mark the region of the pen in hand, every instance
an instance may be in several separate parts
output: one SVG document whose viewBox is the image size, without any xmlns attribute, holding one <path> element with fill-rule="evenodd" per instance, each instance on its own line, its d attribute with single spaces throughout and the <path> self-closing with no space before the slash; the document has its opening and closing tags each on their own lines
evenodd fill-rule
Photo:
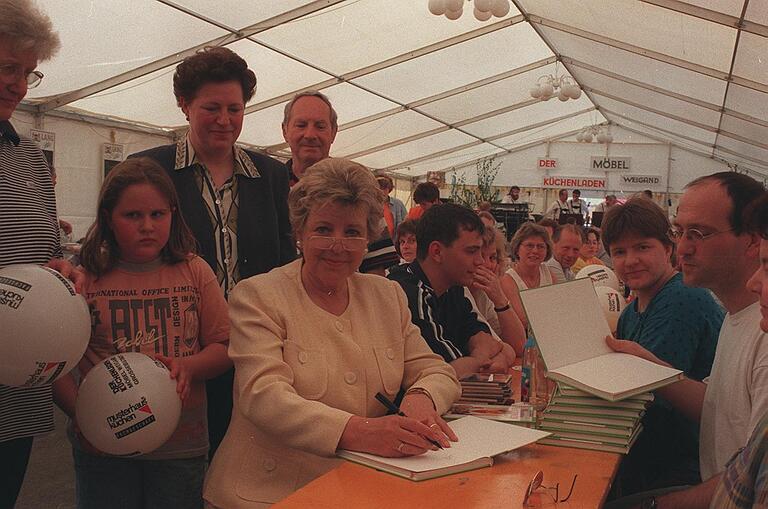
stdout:
<svg viewBox="0 0 768 509">
<path fill-rule="evenodd" d="M 400 409 L 397 405 L 396 405 L 384 395 L 380 391 L 374 396 L 378 401 L 390 411 L 397 415 L 407 417 Z M 435 440 L 427 437 L 423 437 L 433 445 L 441 449 L 445 449 Z"/>
</svg>

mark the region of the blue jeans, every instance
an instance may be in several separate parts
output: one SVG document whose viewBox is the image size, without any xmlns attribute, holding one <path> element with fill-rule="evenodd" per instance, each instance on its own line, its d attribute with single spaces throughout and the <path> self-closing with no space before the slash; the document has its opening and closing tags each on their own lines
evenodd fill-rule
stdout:
<svg viewBox="0 0 768 509">
<path fill-rule="evenodd" d="M 184 459 L 148 460 L 91 455 L 77 449 L 73 449 L 76 478 L 76 497 L 78 509 L 169 509 L 203 509 L 202 489 L 207 462 L 205 456 Z"/>
</svg>

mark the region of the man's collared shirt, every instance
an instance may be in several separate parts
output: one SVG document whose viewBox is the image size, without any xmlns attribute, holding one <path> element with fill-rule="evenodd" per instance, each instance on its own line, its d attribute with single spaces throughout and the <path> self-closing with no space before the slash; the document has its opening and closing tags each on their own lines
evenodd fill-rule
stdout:
<svg viewBox="0 0 768 509">
<path fill-rule="evenodd" d="M 193 168 L 195 181 L 205 204 L 214 234 L 217 264 L 215 270 L 218 282 L 226 297 L 240 279 L 238 252 L 238 241 L 237 222 L 239 205 L 237 175 L 249 178 L 260 178 L 261 176 L 250 158 L 242 148 L 234 146 L 234 166 L 233 175 L 221 186 L 217 188 L 207 167 L 197 158 L 187 134 L 176 146 L 175 171 Z"/>
<path fill-rule="evenodd" d="M 432 350 L 443 357 L 446 362 L 450 362 L 461 357 L 469 355 L 469 339 L 479 332 L 491 333 L 488 325 L 480 321 L 470 302 L 464 295 L 463 286 L 453 286 L 440 296 L 436 294 L 417 260 L 406 266 L 391 270 L 388 278 L 398 282 L 406 293 L 413 323 L 419 327 L 422 335 Z"/>
</svg>

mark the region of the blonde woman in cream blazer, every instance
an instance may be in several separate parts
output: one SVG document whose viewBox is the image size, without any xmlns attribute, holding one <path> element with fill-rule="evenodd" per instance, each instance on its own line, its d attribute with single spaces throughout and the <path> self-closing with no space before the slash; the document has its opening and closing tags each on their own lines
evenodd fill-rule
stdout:
<svg viewBox="0 0 768 509">
<path fill-rule="evenodd" d="M 397 283 L 379 276 L 356 273 L 369 238 L 377 237 L 382 213 L 381 196 L 374 178 L 368 169 L 347 160 L 327 159 L 310 168 L 290 194 L 291 221 L 303 258 L 238 284 L 230 299 L 231 335 L 229 353 L 236 366 L 235 401 L 231 425 L 208 471 L 204 493 L 208 508 L 262 508 L 276 502 L 339 464 L 334 454 L 339 447 L 386 456 L 412 456 L 434 448 L 427 440 L 432 439 L 447 447 L 456 436 L 440 417 L 461 394 L 454 370 L 428 347 L 417 327 L 412 324 L 405 295 Z M 374 396 L 380 391 L 392 400 L 401 388 L 407 390 L 400 409 L 410 417 L 389 416 Z"/>
</svg>

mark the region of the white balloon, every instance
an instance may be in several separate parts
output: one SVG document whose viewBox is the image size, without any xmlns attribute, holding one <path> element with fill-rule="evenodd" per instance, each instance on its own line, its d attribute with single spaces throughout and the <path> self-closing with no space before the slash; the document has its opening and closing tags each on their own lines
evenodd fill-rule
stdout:
<svg viewBox="0 0 768 509">
<path fill-rule="evenodd" d="M 604 286 L 595 286 L 595 291 L 606 319 L 608 322 L 611 332 L 615 334 L 617 326 L 617 323 L 622 311 L 626 306 L 624 298 L 617 291 L 612 288 Z"/>
<path fill-rule="evenodd" d="M 496 0 L 491 11 L 494 16 L 499 17 L 503 17 L 507 15 L 510 11 L 510 5 L 509 0 Z"/>
<path fill-rule="evenodd" d="M 490 13 L 492 9 L 494 4 L 494 0 L 474 0 L 474 6 L 476 11 L 486 12 Z"/>
<path fill-rule="evenodd" d="M 588 277 L 592 279 L 594 286 L 607 286 L 619 292 L 619 281 L 613 270 L 606 266 L 594 264 L 596 265 L 588 265 L 584 267 L 577 273 L 576 278 L 584 278 Z M 589 136 L 590 142 L 592 137 L 590 134 Z"/>
<path fill-rule="evenodd" d="M 578 142 L 582 142 L 583 140 L 583 133 L 581 132 L 579 132 L 576 137 L 576 139 Z"/>
<path fill-rule="evenodd" d="M 83 356 L 90 338 L 91 322 L 89 310 L 84 298 L 76 293 L 71 282 L 53 269 L 32 264 L 8 266 L 0 270 L 0 322 L 2 329 L 0 336 L 0 384 L 23 387 L 29 387 L 51 383 L 73 369 Z"/>
<path fill-rule="evenodd" d="M 583 140 L 586 142 L 591 142 L 593 137 L 591 133 L 585 133 L 583 137 Z"/>
<path fill-rule="evenodd" d="M 463 7 L 464 0 L 444 0 L 445 7 L 446 11 L 460 11 L 464 8 Z"/>
<path fill-rule="evenodd" d="M 428 8 L 431 13 L 435 15 L 439 16 L 443 15 L 446 11 L 445 0 L 429 0 L 428 4 Z"/>
<path fill-rule="evenodd" d="M 164 444 L 172 435 L 178 424 L 181 412 L 181 400 L 176 391 L 176 381 L 171 379 L 168 369 L 159 361 L 154 360 L 141 353 L 132 352 L 118 354 L 103 360 L 90 370 L 80 385 L 76 402 L 76 416 L 79 427 L 86 439 L 99 450 L 113 455 L 130 456 L 149 453 Z"/>
<path fill-rule="evenodd" d="M 554 93 L 554 88 L 552 84 L 550 83 L 545 83 L 541 85 L 540 86 L 542 90 L 542 95 L 548 96 L 552 96 Z"/>
<path fill-rule="evenodd" d="M 474 17 L 479 21 L 483 22 L 489 20 L 492 16 L 491 12 L 481 11 L 477 9 L 477 6 L 473 11 Z"/>
<path fill-rule="evenodd" d="M 455 20 L 459 19 L 462 15 L 464 10 L 460 9 L 456 11 L 448 10 L 446 11 L 445 16 L 450 20 Z"/>
<path fill-rule="evenodd" d="M 542 89 L 538 85 L 536 86 L 531 88 L 529 92 L 531 97 L 536 98 L 540 98 L 542 94 Z"/>
<path fill-rule="evenodd" d="M 613 136 L 611 134 L 607 134 L 605 143 L 612 143 L 613 141 Z"/>
<path fill-rule="evenodd" d="M 605 133 L 601 132 L 597 134 L 596 139 L 599 143 L 606 143 L 607 141 L 607 136 Z"/>
<path fill-rule="evenodd" d="M 558 99 L 563 102 L 567 101 L 569 98 L 562 89 L 561 89 L 557 95 Z"/>
</svg>

